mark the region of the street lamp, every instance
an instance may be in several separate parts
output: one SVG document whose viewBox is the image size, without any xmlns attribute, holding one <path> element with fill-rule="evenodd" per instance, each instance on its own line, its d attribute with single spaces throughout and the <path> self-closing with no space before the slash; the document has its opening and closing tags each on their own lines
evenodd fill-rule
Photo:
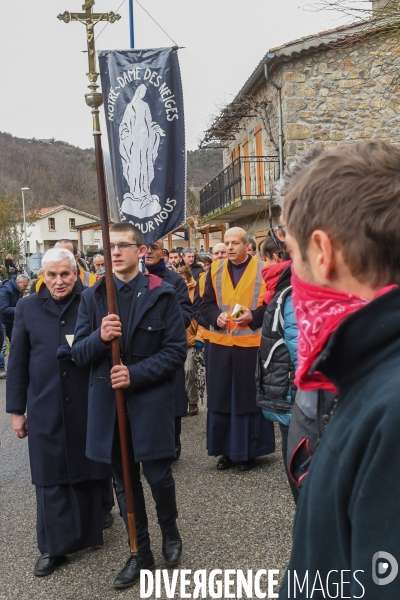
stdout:
<svg viewBox="0 0 400 600">
<path fill-rule="evenodd" d="M 28 191 L 30 189 L 27 187 L 23 187 L 22 189 L 21 187 L 22 195 L 23 212 L 24 230 L 24 240 L 25 260 L 25 265 L 27 265 L 28 259 L 27 239 L 26 228 L 26 221 L 25 206 L 24 195 L 24 191 Z"/>
</svg>

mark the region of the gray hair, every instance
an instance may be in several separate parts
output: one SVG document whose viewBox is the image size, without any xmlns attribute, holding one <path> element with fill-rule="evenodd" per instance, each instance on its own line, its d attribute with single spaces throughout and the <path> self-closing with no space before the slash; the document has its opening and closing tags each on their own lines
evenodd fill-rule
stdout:
<svg viewBox="0 0 400 600">
<path fill-rule="evenodd" d="M 97 254 L 93 256 L 93 264 L 94 262 L 94 261 L 100 258 L 100 259 L 104 259 L 104 256 L 100 254 Z"/>
<path fill-rule="evenodd" d="M 190 247 L 188 247 L 183 249 L 181 255 L 182 253 L 182 257 L 183 256 L 189 253 L 194 253 L 194 249 Z"/>
<path fill-rule="evenodd" d="M 20 281 L 30 281 L 30 277 L 25 274 L 19 274 L 16 278 L 16 282 L 18 283 Z"/>
<path fill-rule="evenodd" d="M 64 248 L 50 248 L 44 255 L 42 259 L 42 267 L 44 271 L 47 263 L 54 262 L 60 262 L 64 260 L 69 259 L 71 268 L 75 273 L 77 269 L 77 264 L 74 256 L 68 249 Z"/>
</svg>

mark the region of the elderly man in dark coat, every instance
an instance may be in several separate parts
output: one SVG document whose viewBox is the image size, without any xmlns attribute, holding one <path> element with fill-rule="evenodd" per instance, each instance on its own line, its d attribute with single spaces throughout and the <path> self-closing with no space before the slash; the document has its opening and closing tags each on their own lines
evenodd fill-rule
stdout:
<svg viewBox="0 0 400 600">
<path fill-rule="evenodd" d="M 88 397 L 88 369 L 79 369 L 71 359 L 67 340 L 74 332 L 83 285 L 76 275 L 75 257 L 66 249 L 50 249 L 43 258 L 44 283 L 39 292 L 21 300 L 16 307 L 12 344 L 8 368 L 6 399 L 6 411 L 10 413 L 14 432 L 20 439 L 28 436 L 32 483 L 36 486 L 37 506 L 37 531 L 38 545 L 41 555 L 36 564 L 35 576 L 47 576 L 65 561 L 65 555 L 90 547 L 102 545 L 102 529 L 104 517 L 111 508 L 111 504 L 104 506 L 104 494 L 108 489 L 111 474 L 108 467 L 85 457 Z"/>
<path fill-rule="evenodd" d="M 184 322 L 185 328 L 189 327 L 192 319 L 193 308 L 188 294 L 187 287 L 182 277 L 177 273 L 168 269 L 165 264 L 164 258 L 165 252 L 162 240 L 158 240 L 148 246 L 145 259 L 146 268 L 149 273 L 156 275 L 166 282 L 172 285 L 176 291 L 180 310 Z M 181 443 L 180 439 L 181 431 L 181 420 L 187 413 L 188 399 L 185 387 L 185 375 L 184 366 L 176 372 L 175 409 L 175 449 L 174 460 L 178 460 L 181 453 Z"/>
<path fill-rule="evenodd" d="M 155 275 L 146 276 L 139 272 L 139 260 L 146 252 L 141 231 L 127 222 L 111 226 L 110 237 L 118 315 L 108 315 L 106 296 L 106 283 L 103 279 L 83 293 L 72 352 L 77 365 L 91 365 L 89 397 L 89 419 L 87 450 L 87 457 L 111 464 L 121 513 L 127 526 L 127 516 L 118 428 L 116 424 L 116 409 L 114 389 L 121 388 L 125 390 L 129 429 L 128 438 L 139 554 L 130 558 L 113 583 L 115 588 L 126 588 L 137 582 L 140 577 L 140 569 L 154 569 L 154 559 L 150 547 L 146 510 L 140 474 L 140 462 L 151 489 L 162 534 L 162 552 L 167 566 L 176 566 L 180 560 L 182 544 L 176 524 L 177 512 L 174 481 L 171 468 L 174 452 L 175 407 L 174 402 L 176 373 L 186 360 L 186 332 L 174 288 Z M 120 338 L 122 365 L 110 366 L 110 341 L 116 337 Z"/>
</svg>

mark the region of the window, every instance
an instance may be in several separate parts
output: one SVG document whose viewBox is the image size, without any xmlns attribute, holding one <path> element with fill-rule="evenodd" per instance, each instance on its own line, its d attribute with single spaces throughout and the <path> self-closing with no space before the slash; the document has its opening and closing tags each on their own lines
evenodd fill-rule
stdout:
<svg viewBox="0 0 400 600">
<path fill-rule="evenodd" d="M 55 218 L 48 218 L 48 223 L 49 231 L 55 231 Z"/>
<path fill-rule="evenodd" d="M 70 218 L 69 221 L 69 229 L 70 231 L 74 230 L 75 226 L 75 218 Z"/>
</svg>

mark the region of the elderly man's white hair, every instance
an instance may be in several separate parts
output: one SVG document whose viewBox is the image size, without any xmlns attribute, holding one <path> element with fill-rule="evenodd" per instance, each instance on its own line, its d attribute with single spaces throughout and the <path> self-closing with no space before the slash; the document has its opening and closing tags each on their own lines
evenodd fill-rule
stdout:
<svg viewBox="0 0 400 600">
<path fill-rule="evenodd" d="M 46 268 L 47 263 L 53 262 L 57 263 L 68 259 L 70 263 L 70 266 L 73 271 L 76 271 L 77 267 L 77 264 L 74 256 L 68 249 L 64 248 L 52 248 L 47 251 L 44 255 L 42 259 L 42 269 Z"/>
</svg>

